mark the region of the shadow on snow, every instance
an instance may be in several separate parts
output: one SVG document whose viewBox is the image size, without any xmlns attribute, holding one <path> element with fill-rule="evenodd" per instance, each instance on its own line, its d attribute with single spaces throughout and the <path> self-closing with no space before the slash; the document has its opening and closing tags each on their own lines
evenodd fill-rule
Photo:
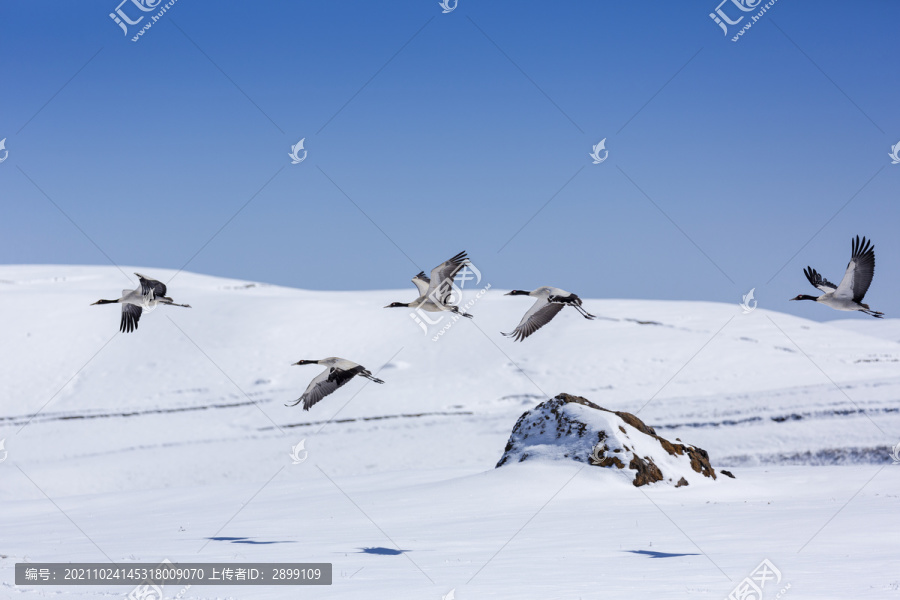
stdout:
<svg viewBox="0 0 900 600">
<path fill-rule="evenodd" d="M 380 547 L 367 547 L 365 548 L 360 548 L 360 553 L 372 554 L 377 555 L 399 555 L 409 551 L 409 550 L 394 549 L 390 548 Z"/>
<path fill-rule="evenodd" d="M 696 553 L 669 553 L 645 550 L 631 550 L 629 551 L 625 551 L 631 553 L 645 555 L 651 558 L 666 558 L 688 556 L 700 555 Z"/>
<path fill-rule="evenodd" d="M 228 542 L 240 544 L 257 544 L 264 545 L 268 544 L 291 543 L 296 543 L 292 540 L 274 541 L 259 541 L 246 537 L 211 537 L 206 539 L 208 539 L 213 541 Z"/>
</svg>

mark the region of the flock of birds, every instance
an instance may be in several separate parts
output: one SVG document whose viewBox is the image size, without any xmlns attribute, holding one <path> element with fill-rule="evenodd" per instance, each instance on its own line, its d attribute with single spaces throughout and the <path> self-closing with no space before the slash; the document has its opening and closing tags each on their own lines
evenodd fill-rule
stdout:
<svg viewBox="0 0 900 600">
<path fill-rule="evenodd" d="M 810 266 L 803 271 L 811 284 L 823 293 L 818 296 L 800 294 L 790 300 L 813 300 L 837 310 L 848 311 L 859 311 L 877 318 L 883 318 L 883 313 L 872 309 L 862 301 L 873 279 L 875 263 L 874 246 L 864 238 L 857 236 L 852 242 L 852 254 L 842 280 L 838 285 L 831 283 Z M 448 311 L 465 318 L 474 318 L 452 303 L 454 279 L 459 272 L 470 263 L 464 250 L 431 270 L 430 278 L 422 271 L 411 280 L 420 295 L 410 303 L 394 302 L 384 308 L 411 308 L 434 312 Z M 535 297 L 535 302 L 512 332 L 502 334 L 516 341 L 522 341 L 548 323 L 566 306 L 574 307 L 584 318 L 591 320 L 598 318 L 583 308 L 582 301 L 577 295 L 555 287 L 544 286 L 531 291 L 517 290 L 509 291 L 506 295 Z M 319 364 L 327 368 L 310 382 L 305 391 L 290 407 L 303 402 L 303 409 L 307 410 L 358 375 L 379 384 L 384 383 L 363 366 L 349 360 L 337 357 L 329 357 L 318 360 L 301 360 L 293 365 Z M 122 304 L 120 331 L 131 332 L 136 329 L 143 310 L 153 308 L 161 304 L 191 308 L 186 304 L 177 304 L 167 295 L 167 286 L 161 282 L 136 273 L 141 284 L 134 290 L 123 290 L 121 298 L 114 300 L 101 299 L 92 304 Z"/>
</svg>

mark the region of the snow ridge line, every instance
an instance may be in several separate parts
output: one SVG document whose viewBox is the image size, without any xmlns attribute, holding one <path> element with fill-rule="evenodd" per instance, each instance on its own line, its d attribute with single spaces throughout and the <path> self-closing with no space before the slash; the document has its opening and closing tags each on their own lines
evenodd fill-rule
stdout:
<svg viewBox="0 0 900 600">
<path fill-rule="evenodd" d="M 815 411 L 809 411 L 784 415 L 769 415 L 768 420 L 778 423 L 808 419 L 814 419 L 860 415 L 871 413 L 895 413 L 900 412 L 900 407 L 874 407 L 876 408 L 858 409 L 853 408 Z M 718 421 L 652 425 L 657 429 L 700 428 L 738 425 L 755 422 L 762 422 L 766 418 L 759 416 L 738 419 L 729 419 Z"/>
<path fill-rule="evenodd" d="M 875 446 L 873 447 L 827 448 L 814 451 L 764 453 L 723 456 L 718 463 L 727 467 L 749 467 L 769 465 L 802 465 L 813 466 L 836 465 L 881 464 L 891 464 L 892 460 L 890 454 L 893 449 L 889 446 Z"/>
<path fill-rule="evenodd" d="M 257 404 L 259 401 L 242 401 L 231 403 L 225 403 L 180 407 L 139 410 L 124 412 L 98 413 L 55 413 L 51 415 L 42 414 L 42 418 L 35 418 L 31 423 L 39 423 L 56 421 L 79 420 L 101 418 L 131 417 L 148 415 L 198 411 L 202 410 L 239 407 Z M 0 417 L 0 424 L 7 424 L 16 425 L 28 421 L 33 415 Z M 268 398 L 260 401 L 268 402 L 274 399 Z"/>
</svg>

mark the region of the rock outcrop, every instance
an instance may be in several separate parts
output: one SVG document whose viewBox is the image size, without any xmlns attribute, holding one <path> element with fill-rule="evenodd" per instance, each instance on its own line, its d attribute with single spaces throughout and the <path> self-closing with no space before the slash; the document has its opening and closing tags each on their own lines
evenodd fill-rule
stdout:
<svg viewBox="0 0 900 600">
<path fill-rule="evenodd" d="M 618 471 L 626 475 L 636 487 L 657 482 L 682 487 L 705 478 L 717 479 L 706 450 L 687 444 L 666 440 L 633 414 L 605 409 L 584 398 L 563 393 L 523 414 L 516 423 L 497 467 L 512 463 L 538 459 L 549 460 L 571 460 Z"/>
</svg>

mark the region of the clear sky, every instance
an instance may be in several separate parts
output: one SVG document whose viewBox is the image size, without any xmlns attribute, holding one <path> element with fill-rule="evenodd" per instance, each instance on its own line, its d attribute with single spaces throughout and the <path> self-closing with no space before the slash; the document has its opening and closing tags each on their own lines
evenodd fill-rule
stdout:
<svg viewBox="0 0 900 600">
<path fill-rule="evenodd" d="M 896 33 L 900 2 L 776 2 L 735 42 L 730 40 L 766 3 L 744 13 L 737 0 L 685 2 L 481 2 L 462 0 L 446 15 L 436 0 L 377 2 L 284 1 L 218 3 L 178 0 L 136 41 L 130 40 L 166 3 L 142 13 L 139 0 L 77 2 L 0 2 L 0 136 L 9 154 L 0 165 L 0 263 L 112 264 L 172 268 L 312 289 L 411 288 L 410 277 L 465 249 L 494 288 L 562 287 L 586 297 L 682 299 L 736 302 L 752 287 L 761 306 L 820 319 L 843 316 L 824 307 L 786 301 L 798 293 L 814 293 L 801 272 L 808 263 L 836 282 L 842 276 L 854 234 L 867 235 L 876 243 L 877 270 L 867 301 L 890 316 L 900 316 L 899 167 L 887 156 L 900 139 L 900 55 Z M 124 31 L 108 16 L 118 8 L 131 20 L 144 19 Z M 604 137 L 608 158 L 595 165 L 588 153 Z M 726 34 L 709 16 L 718 7 L 733 22 Z M 302 137 L 307 159 L 292 165 L 288 153 Z"/>
</svg>

